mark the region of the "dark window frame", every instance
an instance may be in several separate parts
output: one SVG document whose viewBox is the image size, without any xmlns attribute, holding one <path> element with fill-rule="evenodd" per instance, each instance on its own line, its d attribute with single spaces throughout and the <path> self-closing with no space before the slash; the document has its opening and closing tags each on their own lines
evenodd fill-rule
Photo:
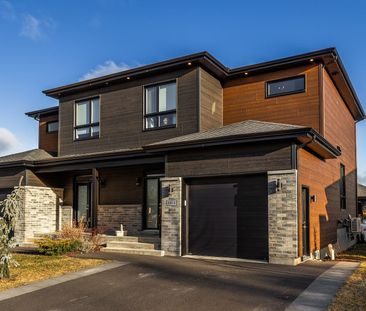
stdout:
<svg viewBox="0 0 366 311">
<path fill-rule="evenodd" d="M 272 98 L 276 97 L 285 96 L 293 94 L 305 93 L 306 91 L 306 74 L 300 74 L 302 75 L 298 75 L 284 78 L 274 80 L 266 81 L 265 84 L 265 97 L 268 98 Z M 269 86 L 271 83 L 275 83 L 279 82 L 286 81 L 294 79 L 298 79 L 296 78 L 303 78 L 304 80 L 304 85 L 303 89 L 294 91 L 284 92 L 283 93 L 270 95 L 269 92 Z"/>
<path fill-rule="evenodd" d="M 99 96 L 92 96 L 94 97 L 90 97 L 79 99 L 74 101 L 74 118 L 73 131 L 73 135 L 74 141 L 80 141 L 94 139 L 99 139 L 100 137 L 100 117 L 101 101 L 101 97 Z M 88 101 L 89 109 L 89 118 L 90 122 L 86 124 L 80 125 L 76 125 L 77 119 L 77 104 L 82 103 Z M 93 99 L 98 99 L 99 107 L 99 122 L 91 122 L 92 116 L 92 103 L 91 105 Z M 89 130 L 89 137 L 77 138 L 76 131 L 78 129 L 82 129 L 84 128 L 88 128 Z M 94 136 L 91 135 L 91 128 L 96 126 L 99 126 L 99 130 L 98 135 Z"/>
<path fill-rule="evenodd" d="M 151 131 L 164 129 L 175 128 L 177 127 L 177 117 L 178 95 L 178 84 L 176 79 L 172 80 L 170 80 L 162 82 L 146 85 L 144 85 L 143 90 L 143 99 L 144 97 L 143 104 L 143 131 Z M 160 109 L 159 108 L 159 95 L 158 88 L 161 86 L 165 85 L 169 85 L 170 84 L 175 84 L 175 88 L 176 92 L 175 97 L 176 97 L 175 101 L 176 105 L 175 109 L 172 109 L 163 111 L 159 111 L 150 113 L 146 113 L 146 107 L 147 103 L 146 92 L 147 89 L 152 87 L 157 88 L 156 95 L 156 106 L 157 104 L 156 110 Z M 175 124 L 172 124 L 164 126 L 159 126 L 151 128 L 147 128 L 146 125 L 146 119 L 150 117 L 169 115 L 172 115 L 170 114 L 175 114 Z"/>
<path fill-rule="evenodd" d="M 46 133 L 49 134 L 53 134 L 58 133 L 59 129 L 59 121 L 57 120 L 53 121 L 50 121 L 46 123 Z M 56 123 L 58 124 L 57 129 L 58 130 L 50 131 L 49 128 L 49 124 L 53 124 L 51 123 Z"/>
<path fill-rule="evenodd" d="M 345 165 L 341 163 L 340 164 L 340 178 L 339 182 L 340 194 L 340 209 L 342 210 L 346 210 L 347 208 L 346 189 L 346 172 Z"/>
</svg>

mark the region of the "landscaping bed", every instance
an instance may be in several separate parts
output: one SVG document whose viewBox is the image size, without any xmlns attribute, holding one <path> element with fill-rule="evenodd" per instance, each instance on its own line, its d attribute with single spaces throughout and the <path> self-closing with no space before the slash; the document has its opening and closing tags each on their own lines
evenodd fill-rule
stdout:
<svg viewBox="0 0 366 311">
<path fill-rule="evenodd" d="M 341 311 L 345 310 L 349 311 L 354 310 L 366 310 L 366 243 L 361 243 L 363 244 L 358 244 L 346 251 L 337 255 L 337 260 L 352 261 L 359 261 L 360 265 L 358 269 L 353 273 L 347 281 L 338 292 L 327 311 Z"/>
<path fill-rule="evenodd" d="M 11 268 L 11 279 L 0 279 L 0 291 L 28 284 L 32 282 L 43 280 L 62 275 L 70 272 L 74 272 L 83 269 L 89 268 L 107 263 L 106 260 L 76 258 L 68 256 L 48 256 L 40 255 L 18 254 L 14 254 L 13 256 L 20 266 Z"/>
</svg>

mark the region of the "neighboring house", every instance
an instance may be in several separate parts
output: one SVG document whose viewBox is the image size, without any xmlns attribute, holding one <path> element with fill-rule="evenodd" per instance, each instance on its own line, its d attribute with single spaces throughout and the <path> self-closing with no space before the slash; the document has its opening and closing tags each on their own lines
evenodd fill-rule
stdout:
<svg viewBox="0 0 366 311">
<path fill-rule="evenodd" d="M 364 217 L 362 218 L 366 218 L 366 186 L 361 184 L 358 184 L 357 186 L 358 204 L 358 213 Z"/>
<path fill-rule="evenodd" d="M 122 223 L 129 236 L 139 236 L 151 231 L 160 234 L 161 248 L 168 255 L 194 255 L 264 260 L 274 263 L 296 264 L 331 243 L 337 243 L 338 235 L 345 234 L 338 221 L 357 214 L 356 122 L 364 120 L 365 114 L 335 48 L 331 48 L 306 54 L 233 69 L 227 68 L 207 52 L 198 53 L 44 91 L 46 95 L 59 101 L 59 106 L 26 113 L 39 121 L 39 149 L 0 158 L 0 187 L 4 193 L 17 184 L 20 176 L 25 176 L 24 218 L 15 234 L 19 241 L 28 241 L 35 233 L 55 231 L 72 221 L 86 221 L 89 227 L 112 234 Z"/>
</svg>

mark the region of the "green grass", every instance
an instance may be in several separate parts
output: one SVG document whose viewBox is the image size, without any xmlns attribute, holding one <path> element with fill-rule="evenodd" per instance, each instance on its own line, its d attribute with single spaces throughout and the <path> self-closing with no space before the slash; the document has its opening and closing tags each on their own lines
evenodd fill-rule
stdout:
<svg viewBox="0 0 366 311">
<path fill-rule="evenodd" d="M 65 256 L 50 256 L 38 255 L 18 254 L 14 254 L 14 259 L 21 265 L 18 267 L 11 267 L 10 271 L 11 275 L 11 279 L 4 279 L 0 280 L 0 291 L 28 284 L 35 281 L 38 281 L 62 275 L 67 273 L 72 272 L 106 263 L 108 261 L 93 259 L 84 259 Z"/>
</svg>

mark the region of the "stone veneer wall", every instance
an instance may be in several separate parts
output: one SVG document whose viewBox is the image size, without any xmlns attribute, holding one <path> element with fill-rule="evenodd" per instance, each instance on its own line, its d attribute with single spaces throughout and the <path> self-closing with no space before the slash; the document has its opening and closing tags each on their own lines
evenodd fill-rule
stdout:
<svg viewBox="0 0 366 311">
<path fill-rule="evenodd" d="M 43 187 L 26 186 L 22 187 L 22 199 L 20 219 L 15 230 L 15 238 L 18 243 L 26 242 L 34 238 L 35 233 L 51 233 L 60 229 L 60 212 L 59 212 L 63 197 L 63 189 Z"/>
<path fill-rule="evenodd" d="M 298 252 L 298 217 L 297 204 L 298 200 L 297 193 L 297 170 L 286 170 L 284 171 L 274 171 L 268 172 L 268 204 L 269 260 L 270 263 L 285 264 L 293 265 L 299 263 Z M 278 180 L 281 186 L 277 189 L 276 185 Z"/>
<path fill-rule="evenodd" d="M 142 205 L 138 204 L 123 204 L 119 205 L 99 205 L 97 213 L 98 228 L 103 231 L 120 230 L 121 223 L 126 231 L 127 230 L 128 234 L 133 234 L 138 232 L 142 230 Z"/>
<path fill-rule="evenodd" d="M 60 229 L 64 228 L 66 226 L 72 226 L 73 224 L 73 207 L 71 206 L 61 206 L 60 211 L 61 227 Z"/>
<path fill-rule="evenodd" d="M 161 249 L 164 250 L 166 255 L 175 256 L 181 256 L 181 220 L 182 198 L 182 179 L 178 177 L 177 178 L 171 177 L 161 178 L 161 187 L 163 195 L 162 198 L 161 225 Z"/>
</svg>

